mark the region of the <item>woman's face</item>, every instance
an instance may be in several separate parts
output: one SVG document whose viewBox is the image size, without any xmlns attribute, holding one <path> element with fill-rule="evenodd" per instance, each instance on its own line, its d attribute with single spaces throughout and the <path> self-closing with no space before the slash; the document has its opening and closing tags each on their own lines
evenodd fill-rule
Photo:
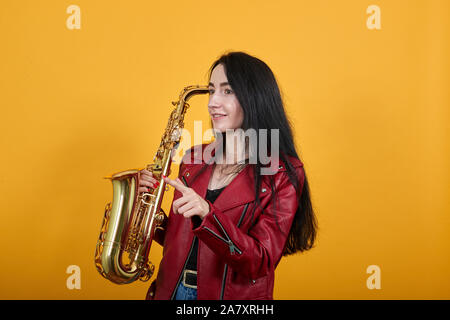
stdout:
<svg viewBox="0 0 450 320">
<path fill-rule="evenodd" d="M 212 120 L 213 128 L 219 130 L 220 132 L 224 132 L 228 129 L 237 129 L 242 127 L 244 116 L 243 110 L 231 87 L 228 83 L 223 64 L 218 64 L 213 70 L 210 78 L 209 89 L 210 92 L 209 97 L 208 110 Z"/>
</svg>

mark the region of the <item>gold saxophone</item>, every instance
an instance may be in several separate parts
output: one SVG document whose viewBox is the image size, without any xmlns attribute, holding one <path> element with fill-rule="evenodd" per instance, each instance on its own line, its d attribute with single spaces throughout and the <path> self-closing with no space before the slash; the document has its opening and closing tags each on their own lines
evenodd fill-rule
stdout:
<svg viewBox="0 0 450 320">
<path fill-rule="evenodd" d="M 161 209 L 161 205 L 165 190 L 164 180 L 160 179 L 162 175 L 168 175 L 172 160 L 172 152 L 178 147 L 181 136 L 181 130 L 184 126 L 184 119 L 185 113 L 189 106 L 187 100 L 191 97 L 198 94 L 205 94 L 209 92 L 207 86 L 188 86 L 183 89 L 177 102 L 171 102 L 175 107 L 171 114 L 159 147 L 153 160 L 155 163 L 145 166 L 161 184 L 155 189 L 151 188 L 149 192 L 139 193 L 139 170 L 129 170 L 117 173 L 105 178 L 112 180 L 113 187 L 113 201 L 106 205 L 102 226 L 95 253 L 95 265 L 100 274 L 107 279 L 117 284 L 128 284 L 138 279 L 145 281 L 150 279 L 154 271 L 154 265 L 149 261 L 148 257 L 155 230 L 160 228 L 165 216 Z"/>
</svg>

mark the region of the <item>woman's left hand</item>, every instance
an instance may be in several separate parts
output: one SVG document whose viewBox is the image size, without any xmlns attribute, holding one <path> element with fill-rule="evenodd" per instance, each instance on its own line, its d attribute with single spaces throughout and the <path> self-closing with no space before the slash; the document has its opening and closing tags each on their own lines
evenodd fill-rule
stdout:
<svg viewBox="0 0 450 320">
<path fill-rule="evenodd" d="M 202 219 L 209 213 L 210 209 L 209 204 L 191 188 L 185 186 L 179 178 L 172 180 L 164 176 L 163 175 L 163 180 L 168 184 L 172 186 L 177 190 L 182 193 L 182 197 L 181 197 L 174 201 L 172 205 L 174 213 L 178 214 L 182 214 L 185 218 L 189 218 L 193 216 L 198 215 Z"/>
</svg>

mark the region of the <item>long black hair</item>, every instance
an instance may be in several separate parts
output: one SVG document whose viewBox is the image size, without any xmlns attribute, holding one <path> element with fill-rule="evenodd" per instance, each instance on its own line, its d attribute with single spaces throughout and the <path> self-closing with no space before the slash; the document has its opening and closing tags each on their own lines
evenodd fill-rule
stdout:
<svg viewBox="0 0 450 320">
<path fill-rule="evenodd" d="M 291 125 L 286 115 L 279 87 L 272 71 L 263 61 L 244 52 L 230 52 L 224 54 L 213 63 L 209 70 L 209 79 L 214 68 L 220 64 L 224 67 L 228 82 L 235 94 L 244 112 L 244 118 L 242 126 L 243 131 L 253 128 L 258 132 L 259 129 L 267 129 L 268 134 L 266 154 L 270 153 L 271 147 L 270 129 L 279 129 L 279 157 L 286 165 L 287 174 L 297 193 L 297 198 L 299 205 L 292 224 L 283 253 L 284 256 L 311 249 L 315 241 L 317 230 L 317 222 L 311 202 L 308 182 L 305 171 L 303 186 L 300 191 L 300 181 L 295 169 L 290 162 L 287 156 L 291 156 L 300 159 L 295 148 Z M 252 165 L 255 182 L 256 205 L 253 206 L 252 217 L 255 209 L 260 204 L 259 193 L 261 185 L 261 168 L 265 166 L 260 161 L 259 152 L 257 152 L 257 163 Z M 276 191 L 274 187 L 273 177 L 271 177 L 271 188 L 274 196 L 273 200 L 276 208 Z M 257 134 L 258 144 L 259 147 L 259 134 Z M 223 134 L 224 141 L 227 135 Z"/>
</svg>

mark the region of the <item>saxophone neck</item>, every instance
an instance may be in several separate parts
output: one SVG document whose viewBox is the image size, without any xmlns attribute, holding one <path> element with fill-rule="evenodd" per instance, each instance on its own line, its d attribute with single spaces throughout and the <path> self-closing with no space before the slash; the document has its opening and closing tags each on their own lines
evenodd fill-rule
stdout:
<svg viewBox="0 0 450 320">
<path fill-rule="evenodd" d="M 189 105 L 187 102 L 190 98 L 196 95 L 205 94 L 209 93 L 208 86 L 193 85 L 185 87 L 181 92 L 179 96 L 179 100 L 171 103 L 175 106 L 175 108 L 170 115 L 166 129 L 164 133 L 159 147 L 156 153 L 152 164 L 147 165 L 147 170 L 152 171 L 159 179 L 161 174 L 167 175 L 170 166 L 173 153 L 178 147 L 181 137 L 181 131 L 184 127 L 184 116 Z"/>
</svg>

